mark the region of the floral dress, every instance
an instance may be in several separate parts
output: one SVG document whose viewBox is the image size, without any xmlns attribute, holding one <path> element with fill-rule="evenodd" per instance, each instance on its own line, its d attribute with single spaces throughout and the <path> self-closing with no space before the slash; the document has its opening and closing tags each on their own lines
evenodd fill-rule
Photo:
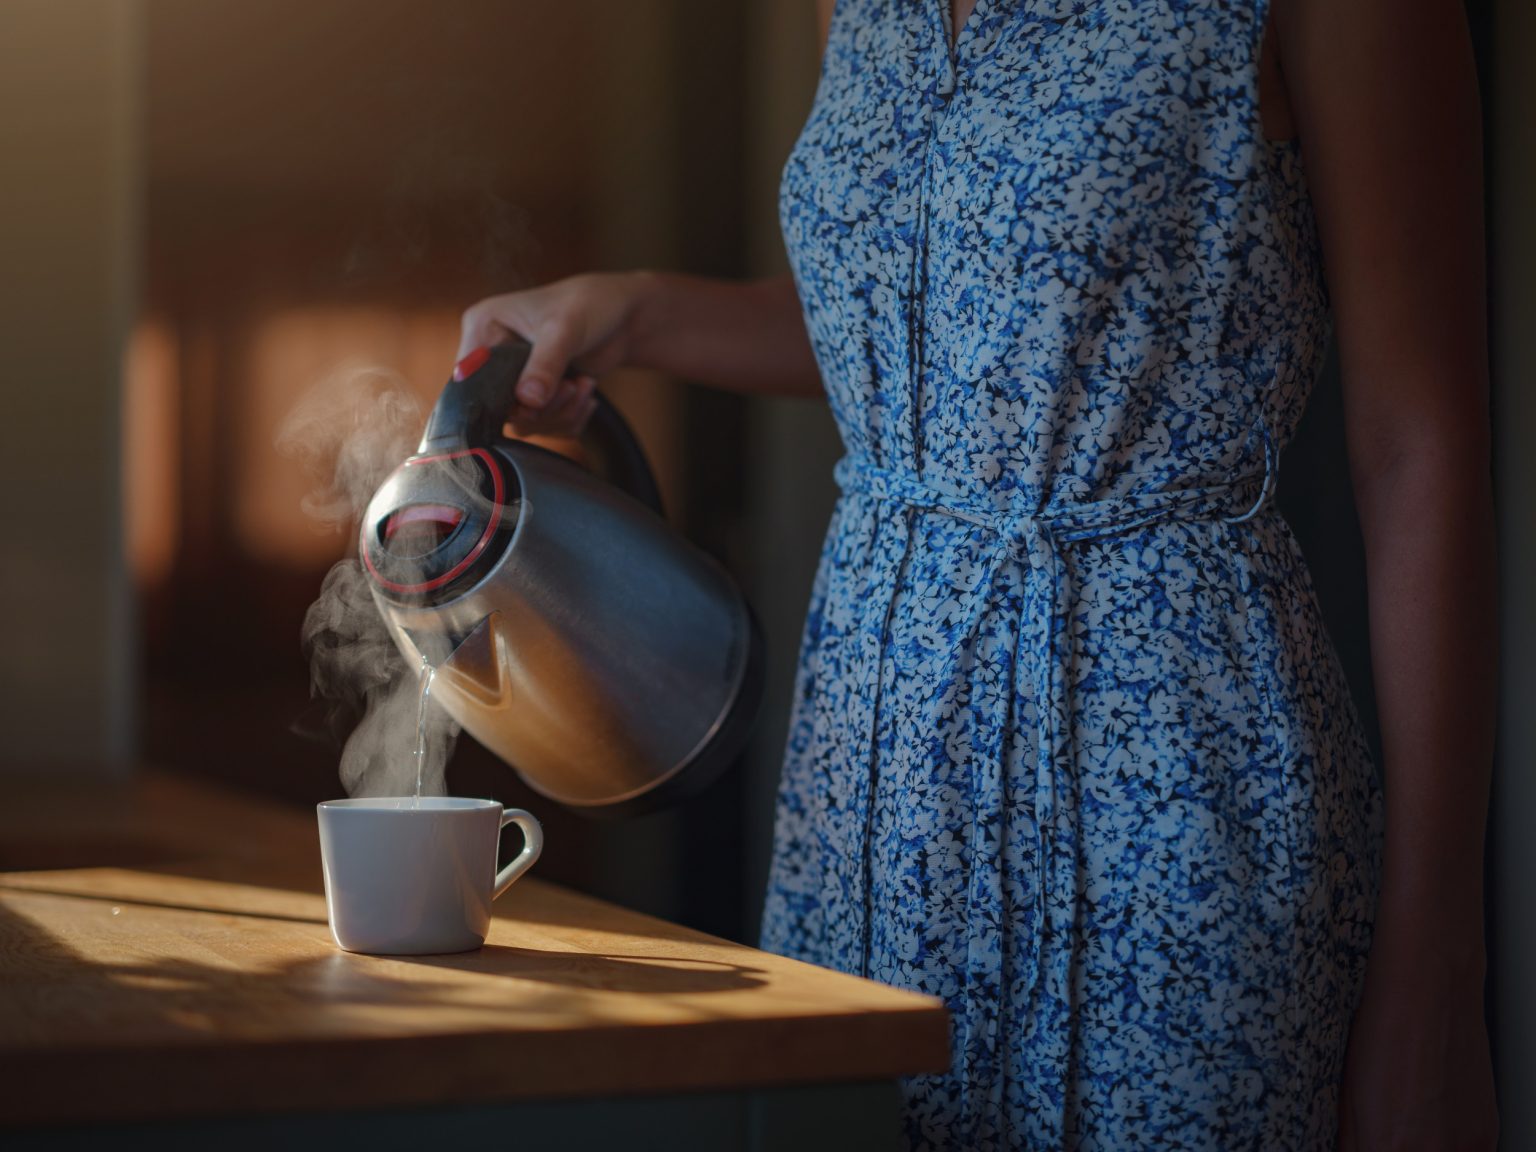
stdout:
<svg viewBox="0 0 1536 1152">
<path fill-rule="evenodd" d="M 782 176 L 781 220 L 807 323 L 847 454 L 804 633 L 763 928 L 765 948 L 944 998 L 953 1016 L 951 1071 L 904 1082 L 906 1137 L 915 1149 L 1332 1149 L 1347 1026 L 1361 989 L 1379 881 L 1383 806 L 1377 774 L 1295 538 L 1272 502 L 1278 464 L 1318 373 L 1331 319 L 1299 146 L 1263 138 L 1256 87 L 1267 0 L 981 0 L 952 43 L 948 0 L 838 0 L 813 109 Z"/>
</svg>

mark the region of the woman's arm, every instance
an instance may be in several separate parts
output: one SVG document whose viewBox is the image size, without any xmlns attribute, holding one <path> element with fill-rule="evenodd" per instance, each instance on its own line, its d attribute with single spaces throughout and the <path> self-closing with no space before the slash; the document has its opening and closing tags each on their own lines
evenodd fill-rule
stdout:
<svg viewBox="0 0 1536 1152">
<path fill-rule="evenodd" d="M 631 363 L 727 390 L 752 393 L 814 396 L 822 393 L 822 382 L 804 324 L 802 308 L 790 275 L 744 283 L 732 283 L 671 273 L 639 273 L 643 287 L 631 328 Z"/>
<path fill-rule="evenodd" d="M 1317 212 L 1340 343 L 1350 463 L 1366 546 L 1372 657 L 1383 740 L 1387 818 L 1384 876 L 1364 997 L 1352 1031 L 1342 1116 L 1344 1148 L 1493 1148 L 1497 1124 L 1483 1006 L 1483 848 L 1493 749 L 1496 664 L 1495 542 L 1491 491 L 1480 122 L 1475 70 L 1461 0 L 1275 0 L 1281 66 Z"/>
<path fill-rule="evenodd" d="M 518 338 L 531 343 L 532 351 L 517 386 L 517 403 L 507 418 L 519 435 L 575 437 L 591 413 L 597 377 L 622 366 L 650 368 L 734 391 L 799 395 L 819 395 L 821 384 L 793 282 L 788 276 L 743 283 L 657 272 L 583 274 L 530 289 L 480 300 L 463 314 L 459 356 L 476 347 Z"/>
</svg>

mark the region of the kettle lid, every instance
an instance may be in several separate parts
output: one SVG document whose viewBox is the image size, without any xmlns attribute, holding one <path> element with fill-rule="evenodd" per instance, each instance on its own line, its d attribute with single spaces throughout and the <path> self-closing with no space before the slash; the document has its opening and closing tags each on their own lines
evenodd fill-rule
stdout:
<svg viewBox="0 0 1536 1152">
<path fill-rule="evenodd" d="M 403 463 L 376 492 L 364 515 L 361 530 L 360 553 L 372 582 L 389 598 L 414 602 L 443 602 L 478 582 L 502 557 L 516 527 L 519 511 L 515 477 L 485 448 L 467 448 L 442 453 L 417 455 Z"/>
</svg>

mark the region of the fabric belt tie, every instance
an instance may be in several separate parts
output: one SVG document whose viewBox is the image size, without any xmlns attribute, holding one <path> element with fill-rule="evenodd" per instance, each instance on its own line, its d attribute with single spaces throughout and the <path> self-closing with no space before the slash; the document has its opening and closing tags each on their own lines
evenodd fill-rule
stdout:
<svg viewBox="0 0 1536 1152">
<path fill-rule="evenodd" d="M 1086 502 L 1052 501 L 1033 512 L 1006 510 L 940 491 L 914 477 L 880 469 L 856 457 L 843 457 L 833 474 L 841 491 L 974 524 L 994 533 L 1004 547 L 998 561 L 1026 565 L 1028 573 L 1014 658 L 1015 700 L 1026 647 L 1033 641 L 1038 654 L 1036 685 L 1039 748 L 1034 783 L 1038 880 L 1030 991 L 1042 980 L 1043 936 L 1070 930 L 1076 917 L 1077 885 L 1075 836 L 1071 851 L 1053 857 L 1060 791 L 1071 783 L 1072 708 L 1069 685 L 1071 650 L 1061 642 L 1069 609 L 1066 574 L 1060 549 L 1065 545 L 1122 535 L 1162 521 L 1202 519 L 1238 523 L 1258 515 L 1272 499 L 1279 465 L 1268 424 L 1264 425 L 1264 469 L 1209 486 L 1162 490 Z M 979 766 L 1003 797 L 1009 723 L 1000 740 L 997 753 Z M 971 832 L 972 869 L 977 868 L 984 821 L 977 812 Z M 1052 892 L 1060 894 L 1055 906 L 1068 917 L 1060 928 L 1049 920 Z M 877 716 L 871 715 L 869 738 L 872 765 Z M 871 928 L 866 917 L 864 928 L 866 971 Z M 874 797 L 871 779 L 867 811 L 873 812 Z M 875 697 L 878 701 L 878 666 L 883 657 L 877 654 Z M 883 592 L 894 598 L 894 577 Z M 869 609 L 889 614 L 890 603 Z M 1245 501 L 1242 494 L 1257 488 L 1257 496 Z M 988 595 L 985 583 L 974 594 Z M 1034 630 L 1027 625 L 1034 608 Z M 1004 837 L 999 829 L 998 855 Z"/>
</svg>

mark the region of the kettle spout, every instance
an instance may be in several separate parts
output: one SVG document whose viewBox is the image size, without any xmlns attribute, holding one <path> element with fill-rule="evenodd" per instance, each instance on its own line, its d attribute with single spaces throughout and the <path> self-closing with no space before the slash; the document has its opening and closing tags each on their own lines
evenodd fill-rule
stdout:
<svg viewBox="0 0 1536 1152">
<path fill-rule="evenodd" d="M 437 667 L 437 676 L 465 695 L 485 706 L 494 708 L 504 705 L 508 693 L 503 669 L 502 646 L 499 626 L 500 612 L 493 612 L 482 620 Z"/>
</svg>

